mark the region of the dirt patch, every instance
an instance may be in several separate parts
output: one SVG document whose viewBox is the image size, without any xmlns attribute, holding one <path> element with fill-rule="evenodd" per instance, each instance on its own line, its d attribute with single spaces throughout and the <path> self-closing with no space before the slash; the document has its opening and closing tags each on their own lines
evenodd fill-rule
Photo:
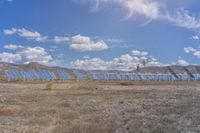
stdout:
<svg viewBox="0 0 200 133">
<path fill-rule="evenodd" d="M 3 105 L 5 106 L 0 106 L 0 116 L 5 115 L 15 115 L 21 113 L 25 111 L 24 107 L 16 105 Z"/>
</svg>

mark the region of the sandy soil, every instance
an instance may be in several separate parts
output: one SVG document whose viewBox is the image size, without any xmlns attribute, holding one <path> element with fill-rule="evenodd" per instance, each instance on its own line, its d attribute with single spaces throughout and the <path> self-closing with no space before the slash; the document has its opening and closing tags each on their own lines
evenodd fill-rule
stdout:
<svg viewBox="0 0 200 133">
<path fill-rule="evenodd" d="M 46 83 L 0 83 L 0 133 L 178 133 L 195 133 L 200 132 L 200 83 L 184 83 L 144 84 L 113 83 L 93 82 L 87 82 L 53 83 L 53 89 L 50 91 L 45 89 Z"/>
</svg>

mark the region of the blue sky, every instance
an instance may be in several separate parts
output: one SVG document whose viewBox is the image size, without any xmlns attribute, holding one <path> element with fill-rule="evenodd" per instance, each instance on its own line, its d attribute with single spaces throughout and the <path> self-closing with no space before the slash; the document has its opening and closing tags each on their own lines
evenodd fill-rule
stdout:
<svg viewBox="0 0 200 133">
<path fill-rule="evenodd" d="M 136 65 L 141 63 L 143 60 L 147 60 L 149 66 L 159 66 L 175 64 L 181 65 L 200 64 L 200 50 L 199 46 L 200 38 L 200 10 L 197 5 L 200 5 L 200 0 L 173 0 L 175 1 L 164 0 L 77 0 L 0 0 L 0 38 L 1 42 L 0 49 L 0 61 L 15 63 L 21 63 L 38 62 L 42 64 L 48 65 L 86 69 L 109 69 L 130 70 L 134 69 Z"/>
</svg>

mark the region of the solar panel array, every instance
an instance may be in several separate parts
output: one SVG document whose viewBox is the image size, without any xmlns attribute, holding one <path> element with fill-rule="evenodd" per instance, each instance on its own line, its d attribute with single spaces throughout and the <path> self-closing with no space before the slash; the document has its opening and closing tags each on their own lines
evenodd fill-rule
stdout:
<svg viewBox="0 0 200 133">
<path fill-rule="evenodd" d="M 63 70 L 51 71 L 44 69 L 39 69 L 37 70 L 22 71 L 14 70 L 10 70 L 6 72 L 6 76 L 8 80 L 50 80 L 59 79 L 66 80 L 70 80 L 70 78 L 69 74 L 65 71 Z"/>
<path fill-rule="evenodd" d="M 90 76 L 87 74 L 88 73 L 80 70 L 72 70 L 72 71 L 76 77 L 77 80 L 84 80 L 88 77 L 86 76 Z"/>
<path fill-rule="evenodd" d="M 63 80 L 70 80 L 71 79 L 69 74 L 64 70 L 57 70 L 56 73 L 57 73 L 59 78 Z"/>
<path fill-rule="evenodd" d="M 148 74 L 131 72 L 113 71 L 88 71 L 76 70 L 72 70 L 73 74 L 75 75 L 77 80 L 85 80 L 89 79 L 96 80 L 127 80 L 140 81 L 138 80 L 147 81 L 175 81 L 179 80 L 183 81 L 192 80 L 200 80 L 200 74 L 198 73 L 190 75 L 185 73 L 181 74 L 176 74 L 176 76 L 173 76 L 175 75 L 169 73 L 165 74 Z M 6 72 L 6 76 L 9 81 L 14 80 L 52 80 L 56 79 L 65 80 L 71 80 L 71 77 L 69 73 L 64 69 L 58 69 L 51 71 L 47 69 L 39 69 L 35 70 L 22 71 L 16 70 L 9 70 Z"/>
<path fill-rule="evenodd" d="M 106 72 L 108 73 L 104 72 L 96 72 L 98 73 L 93 73 L 91 74 L 93 78 L 93 80 L 136 80 L 134 81 L 141 80 L 166 80 L 170 81 L 171 80 L 175 80 L 175 79 L 172 75 L 168 74 L 143 74 L 129 73 L 131 72 L 127 73 L 128 72 L 121 73 L 117 73 L 111 72 L 113 73 Z"/>
</svg>

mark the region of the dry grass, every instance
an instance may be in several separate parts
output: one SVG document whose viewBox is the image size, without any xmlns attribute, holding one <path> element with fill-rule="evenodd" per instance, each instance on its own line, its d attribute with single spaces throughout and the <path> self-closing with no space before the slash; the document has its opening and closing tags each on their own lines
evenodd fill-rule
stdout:
<svg viewBox="0 0 200 133">
<path fill-rule="evenodd" d="M 65 83 L 61 82 L 58 83 L 54 82 L 50 94 L 48 91 L 44 91 L 48 83 L 44 82 L 44 83 L 2 83 L 0 87 L 0 99 L 0 132 L 11 133 L 15 132 L 16 133 L 112 133 L 157 132 L 168 132 L 172 133 L 181 132 L 198 132 L 200 123 L 200 83 L 179 83 L 167 85 L 166 83 L 153 85 L 151 82 L 146 85 L 141 85 L 141 83 L 123 84 L 118 83 L 88 82 L 76 82 L 78 81 Z"/>
<path fill-rule="evenodd" d="M 54 83 L 50 82 L 46 84 L 45 90 L 51 91 L 53 88 L 53 84 Z"/>
</svg>

